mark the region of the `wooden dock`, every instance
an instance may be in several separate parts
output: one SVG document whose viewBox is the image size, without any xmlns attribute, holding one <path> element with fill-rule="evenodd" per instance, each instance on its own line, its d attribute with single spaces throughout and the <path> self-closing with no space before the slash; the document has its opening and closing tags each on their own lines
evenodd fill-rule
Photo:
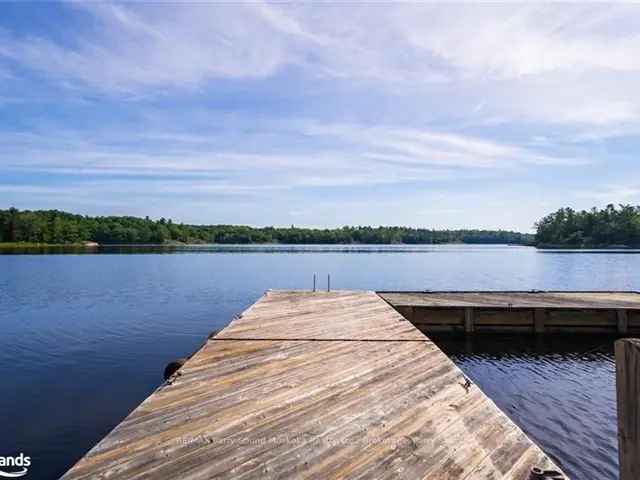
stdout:
<svg viewBox="0 0 640 480">
<path fill-rule="evenodd" d="M 614 335 L 640 334 L 640 292 L 555 292 L 551 291 L 471 292 L 451 292 L 379 292 L 380 296 L 424 333 L 451 332 L 477 333 L 483 332 L 556 333 L 606 333 Z"/>
<path fill-rule="evenodd" d="M 94 479 L 213 479 L 331 478 L 464 479 L 528 479 L 530 468 L 559 469 L 476 385 L 465 385 L 464 375 L 439 348 L 374 292 L 291 292 L 271 291 L 196 352 L 176 375 L 163 384 L 64 476 L 65 480 Z"/>
</svg>

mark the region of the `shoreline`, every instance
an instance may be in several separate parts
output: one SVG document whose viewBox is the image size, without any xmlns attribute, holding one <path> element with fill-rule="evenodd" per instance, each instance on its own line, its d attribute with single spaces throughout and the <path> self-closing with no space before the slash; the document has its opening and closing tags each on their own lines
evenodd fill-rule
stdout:
<svg viewBox="0 0 640 480">
<path fill-rule="evenodd" d="M 175 241 L 164 243 L 124 244 L 72 243 L 40 243 L 18 242 L 0 242 L 0 251 L 15 250 L 62 249 L 80 249 L 89 251 L 94 250 L 117 248 L 143 249 L 148 248 L 164 248 L 168 249 L 190 247 L 198 248 L 209 247 L 256 247 L 300 247 L 311 246 L 334 247 L 387 246 L 407 247 L 456 245 L 473 246 L 495 246 L 530 247 L 542 251 L 569 251 L 573 250 L 580 251 L 596 250 L 617 251 L 627 251 L 640 250 L 640 246 L 616 245 L 566 245 L 544 244 L 539 245 L 520 243 L 476 243 L 454 242 L 432 243 L 273 243 L 184 243 Z"/>
<path fill-rule="evenodd" d="M 80 248 L 93 249 L 101 247 L 103 245 L 95 244 L 72 243 L 62 244 L 40 243 L 12 242 L 0 242 L 0 249 L 27 248 L 64 248 L 68 247 L 75 248 Z"/>
<path fill-rule="evenodd" d="M 316 243 L 277 243 L 273 242 L 263 243 L 184 243 L 178 242 L 156 243 L 132 244 L 103 244 L 93 243 L 89 244 L 81 243 L 54 243 L 4 242 L 0 242 L 0 249 L 27 249 L 50 248 L 83 248 L 88 250 L 106 248 L 167 248 L 190 247 L 202 247 L 213 246 L 217 247 L 236 246 L 248 247 L 309 246 L 351 246 L 355 247 L 362 246 L 402 246 L 406 247 L 413 246 L 461 245 L 475 246 L 484 245 L 493 246 L 535 247 L 535 245 L 520 243 L 495 243 L 491 242 L 485 243 L 446 242 L 438 243 Z"/>
<path fill-rule="evenodd" d="M 537 244 L 539 245 L 534 245 L 536 249 L 543 250 L 640 250 L 640 245 L 636 246 L 620 245 L 567 245 L 545 244 Z"/>
</svg>

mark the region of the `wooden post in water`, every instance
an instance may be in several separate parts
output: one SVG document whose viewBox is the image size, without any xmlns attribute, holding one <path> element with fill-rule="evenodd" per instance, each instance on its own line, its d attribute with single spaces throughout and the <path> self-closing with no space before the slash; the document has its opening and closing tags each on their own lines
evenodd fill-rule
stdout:
<svg viewBox="0 0 640 480">
<path fill-rule="evenodd" d="M 621 309 L 617 309 L 617 331 L 619 335 L 626 335 L 628 330 L 628 317 L 627 310 Z"/>
<path fill-rule="evenodd" d="M 620 480 L 640 480 L 640 348 L 640 339 L 622 339 L 615 342 L 618 420 Z"/>
<path fill-rule="evenodd" d="M 468 333 L 473 333 L 474 331 L 474 311 L 472 307 L 466 307 L 465 310 L 465 332 Z"/>
<path fill-rule="evenodd" d="M 540 334 L 544 333 L 546 320 L 548 313 L 546 309 L 542 308 L 535 308 L 534 311 L 534 330 L 536 334 Z"/>
</svg>

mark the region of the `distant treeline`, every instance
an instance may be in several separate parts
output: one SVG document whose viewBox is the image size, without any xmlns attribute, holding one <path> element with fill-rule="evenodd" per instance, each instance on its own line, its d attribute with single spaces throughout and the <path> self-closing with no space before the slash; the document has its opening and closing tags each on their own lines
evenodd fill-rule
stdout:
<svg viewBox="0 0 640 480">
<path fill-rule="evenodd" d="M 230 225 L 188 225 L 175 223 L 168 219 L 155 220 L 127 216 L 93 217 L 72 214 L 55 210 L 21 211 L 13 209 L 0 210 L 0 242 L 19 242 L 53 244 L 72 244 L 92 241 L 102 244 L 161 244 L 174 242 L 191 243 L 241 244 L 260 243 L 303 244 L 431 244 L 454 243 L 485 244 L 532 244 L 534 235 L 508 231 L 478 230 L 437 230 L 400 227 L 345 227 L 333 229 L 287 228 L 268 227 L 258 228 Z"/>
<path fill-rule="evenodd" d="M 640 246 L 640 206 L 621 205 L 617 208 L 611 204 L 603 209 L 594 208 L 588 211 L 575 211 L 570 208 L 563 208 L 545 217 L 536 224 L 537 233 L 535 238 L 537 246 L 577 247 L 604 247 L 619 246 L 636 247 Z"/>
</svg>

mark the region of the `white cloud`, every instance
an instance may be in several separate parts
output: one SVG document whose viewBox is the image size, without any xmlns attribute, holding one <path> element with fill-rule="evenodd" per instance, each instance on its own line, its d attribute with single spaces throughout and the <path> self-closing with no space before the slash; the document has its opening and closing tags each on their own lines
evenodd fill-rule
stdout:
<svg viewBox="0 0 640 480">
<path fill-rule="evenodd" d="M 579 191 L 575 194 L 577 197 L 589 199 L 593 201 L 597 201 L 599 205 L 603 205 L 617 202 L 622 203 L 628 202 L 636 204 L 640 202 L 640 184 L 634 184 L 626 185 L 622 184 L 612 184 L 593 188 L 595 189 L 584 191 Z"/>
<path fill-rule="evenodd" d="M 555 71 L 595 70 L 626 71 L 640 71 L 640 59 L 636 53 L 640 44 L 640 31 L 619 29 L 620 25 L 628 22 L 628 17 L 639 14 L 637 7 L 616 5 L 555 5 L 538 3 L 514 5 L 463 4 L 440 8 L 421 9 L 401 18 L 407 28 L 409 40 L 418 47 L 432 52 L 469 75 L 508 78 L 542 74 Z"/>
<path fill-rule="evenodd" d="M 535 207 L 536 215 L 551 206 L 561 206 L 571 191 L 585 203 L 640 199 L 636 186 L 621 186 L 629 175 L 631 138 L 607 144 L 608 138 L 637 136 L 640 131 L 640 50 L 639 5 L 561 4 L 467 4 L 323 2 L 317 3 L 249 3 L 134 3 L 72 2 L 61 5 L 76 12 L 75 28 L 49 30 L 34 24 L 0 32 L 0 107 L 12 120 L 0 128 L 0 175 L 9 174 L 0 189 L 6 198 L 36 198 L 71 206 L 74 198 L 87 205 L 102 198 L 122 198 L 122 204 L 153 196 L 154 202 L 139 202 L 141 210 L 152 203 L 176 210 L 224 196 L 224 206 L 253 198 L 251 211 L 271 215 L 269 206 L 284 202 L 286 209 L 304 217 L 322 194 L 326 215 L 320 222 L 331 223 L 337 204 L 357 190 L 363 221 L 373 221 L 385 204 L 388 219 L 406 209 L 405 224 L 414 215 L 418 201 L 409 199 L 412 190 L 425 195 L 421 205 L 444 204 L 440 211 L 454 215 L 468 208 L 476 213 L 496 199 L 502 205 L 519 203 L 514 216 L 528 226 L 536 219 L 526 212 L 542 195 L 549 205 Z M 478 190 L 449 206 L 449 200 L 470 185 Z M 505 200 L 502 189 L 529 181 L 526 194 L 516 188 Z M 242 221 L 245 210 L 228 211 L 228 221 Z M 374 213 L 366 213 L 372 199 L 380 202 Z M 437 189 L 443 196 L 426 195 Z"/>
<path fill-rule="evenodd" d="M 247 193 L 251 189 L 261 192 L 267 189 L 288 189 L 314 187 L 365 186 L 444 182 L 462 178 L 498 177 L 535 166 L 569 166 L 588 163 L 583 159 L 543 154 L 532 148 L 481 139 L 467 135 L 393 126 L 369 126 L 357 124 L 329 124 L 300 120 L 291 120 L 276 142 L 272 142 L 272 131 L 265 129 L 244 136 L 244 145 L 220 146 L 219 138 L 238 134 L 233 129 L 211 132 L 204 128 L 187 132 L 170 130 L 150 131 L 143 126 L 122 131 L 100 130 L 92 134 L 47 128 L 40 133 L 17 132 L 0 134 L 0 169 L 7 172 L 22 173 L 46 172 L 78 178 L 105 177 L 146 177 L 151 183 L 156 176 L 175 186 L 186 179 L 199 178 L 202 182 L 189 181 L 193 192 Z M 304 150 L 293 150 L 288 147 L 300 134 L 306 137 Z"/>
<path fill-rule="evenodd" d="M 240 5 L 232 7 L 193 4 L 180 8 L 168 4 L 150 5 L 123 5 L 96 3 L 79 3 L 75 6 L 84 10 L 98 22 L 98 29 L 76 34 L 75 47 L 63 46 L 45 38 L 31 37 L 7 40 L 8 46 L 0 53 L 59 78 L 74 80 L 108 91 L 134 91 L 150 87 L 172 87 L 193 88 L 210 79 L 217 78 L 262 77 L 270 75 L 286 62 L 285 56 L 291 54 L 278 39 L 270 37 L 270 32 L 253 9 Z"/>
<path fill-rule="evenodd" d="M 532 149 L 460 134 L 389 126 L 370 126 L 337 124 L 321 125 L 310 123 L 304 130 L 307 134 L 332 136 L 360 146 L 364 149 L 366 156 L 396 163 L 403 163 L 462 168 L 509 168 L 521 165 L 549 165 L 570 166 L 591 163 L 588 159 L 546 155 Z"/>
<path fill-rule="evenodd" d="M 269 78 L 291 67 L 300 69 L 307 77 L 367 82 L 367 88 L 379 88 L 392 95 L 411 95 L 437 113 L 455 113 L 481 123 L 522 121 L 604 126 L 640 120 L 640 93 L 636 87 L 640 79 L 640 31 L 633 19 L 640 15 L 640 5 L 562 4 L 357 4 L 276 4 L 257 1 L 215 4 L 131 3 L 127 4 L 75 3 L 71 6 L 92 18 L 94 27 L 71 33 L 64 45 L 44 36 L 5 33 L 0 44 L 0 55 L 41 71 L 68 84 L 84 85 L 104 92 L 142 94 L 155 90 L 200 88 L 218 79 Z M 467 99 L 473 106 L 468 108 L 459 99 Z"/>
</svg>

